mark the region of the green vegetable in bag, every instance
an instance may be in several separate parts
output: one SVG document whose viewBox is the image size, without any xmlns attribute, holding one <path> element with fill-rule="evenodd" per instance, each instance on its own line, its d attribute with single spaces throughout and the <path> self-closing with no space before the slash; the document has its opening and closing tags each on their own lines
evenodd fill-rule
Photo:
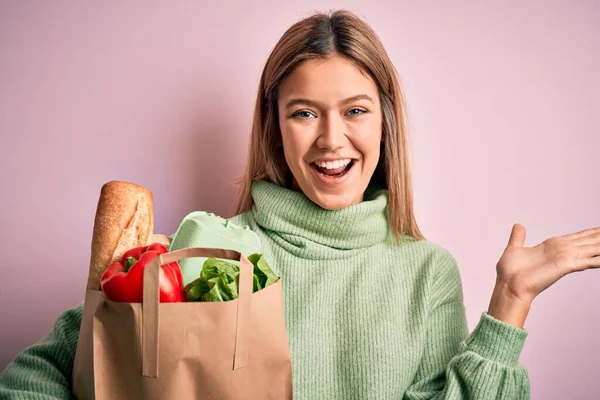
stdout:
<svg viewBox="0 0 600 400">
<path fill-rule="evenodd" d="M 239 266 L 230 262 L 214 258 L 208 258 L 204 263 L 200 273 L 200 277 L 189 283 L 185 288 L 187 301 L 195 302 L 200 301 L 229 301 L 238 298 L 239 278 Z M 248 260 L 254 265 L 253 276 L 253 292 L 263 289 L 278 281 L 278 277 L 271 269 L 261 254 L 256 253 L 248 256 Z"/>
</svg>

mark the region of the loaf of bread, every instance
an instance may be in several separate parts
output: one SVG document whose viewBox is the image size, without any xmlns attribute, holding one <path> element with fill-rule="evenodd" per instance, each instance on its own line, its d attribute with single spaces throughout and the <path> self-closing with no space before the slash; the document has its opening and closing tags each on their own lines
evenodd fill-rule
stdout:
<svg viewBox="0 0 600 400">
<path fill-rule="evenodd" d="M 111 181 L 102 186 L 95 217 L 93 232 L 87 290 L 100 290 L 100 279 L 104 271 L 112 262 L 119 261 L 124 253 L 129 249 L 149 245 L 152 238 L 154 226 L 153 196 L 150 190 L 134 183 L 119 181 Z"/>
</svg>

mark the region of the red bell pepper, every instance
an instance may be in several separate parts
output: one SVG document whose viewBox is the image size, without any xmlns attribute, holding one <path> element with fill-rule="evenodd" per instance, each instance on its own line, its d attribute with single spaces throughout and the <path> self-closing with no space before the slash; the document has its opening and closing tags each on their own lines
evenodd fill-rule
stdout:
<svg viewBox="0 0 600 400">
<path fill-rule="evenodd" d="M 112 263 L 105 271 L 101 278 L 101 288 L 108 299 L 118 302 L 141 303 L 143 298 L 143 276 L 145 267 L 161 254 L 169 252 L 167 248 L 158 242 L 147 246 L 131 249 L 125 253 L 120 261 Z M 181 270 L 177 262 L 160 265 L 160 276 L 159 280 L 160 294 L 160 302 L 185 302 L 185 295 Z"/>
</svg>

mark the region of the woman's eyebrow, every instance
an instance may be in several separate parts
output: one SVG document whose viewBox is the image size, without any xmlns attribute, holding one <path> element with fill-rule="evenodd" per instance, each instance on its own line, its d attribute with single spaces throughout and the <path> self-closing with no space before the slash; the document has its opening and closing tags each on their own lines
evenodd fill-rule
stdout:
<svg viewBox="0 0 600 400">
<path fill-rule="evenodd" d="M 289 108 L 298 105 L 306 105 L 313 106 L 317 107 L 318 103 L 304 98 L 294 98 L 287 102 L 286 108 Z"/>
<path fill-rule="evenodd" d="M 374 103 L 373 99 L 369 96 L 366 94 L 362 94 L 354 96 L 353 96 L 342 101 L 340 104 L 346 104 L 354 102 L 360 100 L 367 100 L 371 102 L 372 103 Z"/>
<path fill-rule="evenodd" d="M 306 105 L 318 107 L 319 103 L 305 98 L 294 98 L 287 102 L 286 109 L 298 105 Z M 358 94 L 360 95 L 353 96 L 343 100 L 340 103 L 340 105 L 344 105 L 350 103 L 360 100 L 366 100 L 374 103 L 372 98 L 366 94 Z"/>
</svg>

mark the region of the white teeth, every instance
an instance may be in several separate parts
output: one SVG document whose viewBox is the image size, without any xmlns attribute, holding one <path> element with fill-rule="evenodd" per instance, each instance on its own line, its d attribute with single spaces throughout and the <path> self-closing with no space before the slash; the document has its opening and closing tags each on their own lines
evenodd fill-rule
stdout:
<svg viewBox="0 0 600 400">
<path fill-rule="evenodd" d="M 322 168 L 331 169 L 336 169 L 341 167 L 345 167 L 347 165 L 351 162 L 351 159 L 340 159 L 342 160 L 328 161 L 316 161 L 315 164 L 320 167 Z"/>
</svg>

